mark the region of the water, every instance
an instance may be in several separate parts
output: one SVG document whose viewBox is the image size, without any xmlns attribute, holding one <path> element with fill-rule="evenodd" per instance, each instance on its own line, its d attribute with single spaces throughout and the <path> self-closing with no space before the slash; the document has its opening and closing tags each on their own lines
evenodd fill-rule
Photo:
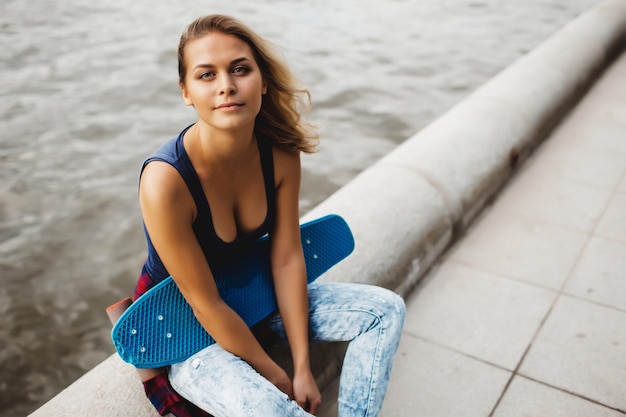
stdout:
<svg viewBox="0 0 626 417">
<path fill-rule="evenodd" d="M 280 0 L 155 2 L 146 0 L 41 0 L 35 2 L 1 0 L 0 15 L 0 415 L 26 415 L 113 352 L 104 308 L 132 291 L 145 251 L 136 194 L 138 169 L 144 157 L 195 118 L 183 104 L 177 86 L 175 49 L 181 29 L 197 15 L 218 12 L 236 15 L 280 47 L 293 70 L 311 90 L 316 107 L 311 119 L 320 125 L 323 139 L 318 155 L 304 157 L 302 212 L 308 210 L 357 174 L 586 9 L 597 3 L 593 0 L 529 0 L 524 2 L 493 0 L 309 0 L 301 3 Z"/>
</svg>

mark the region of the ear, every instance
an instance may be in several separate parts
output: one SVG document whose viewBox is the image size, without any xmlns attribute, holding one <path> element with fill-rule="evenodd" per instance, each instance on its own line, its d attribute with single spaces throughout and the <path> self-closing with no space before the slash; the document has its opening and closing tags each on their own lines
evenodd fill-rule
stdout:
<svg viewBox="0 0 626 417">
<path fill-rule="evenodd" d="M 265 79 L 263 79 L 262 88 L 262 93 L 264 96 L 267 92 L 267 90 L 268 86 L 267 83 Z"/>
<path fill-rule="evenodd" d="M 186 105 L 189 106 L 193 106 L 193 104 L 190 98 L 187 90 L 184 84 L 180 83 L 179 86 L 181 90 L 182 96 Z"/>
</svg>

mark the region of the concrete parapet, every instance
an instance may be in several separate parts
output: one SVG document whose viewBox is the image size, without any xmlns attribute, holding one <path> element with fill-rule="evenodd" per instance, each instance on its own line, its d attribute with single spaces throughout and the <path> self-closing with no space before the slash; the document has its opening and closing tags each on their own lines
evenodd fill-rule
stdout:
<svg viewBox="0 0 626 417">
<path fill-rule="evenodd" d="M 355 234 L 357 246 L 353 255 L 329 272 L 323 279 L 335 281 L 369 282 L 391 288 L 404 295 L 502 186 L 517 166 L 547 134 L 582 95 L 597 76 L 626 44 L 626 0 L 608 0 L 580 16 L 535 49 L 515 62 L 445 114 L 401 145 L 307 214 L 306 219 L 333 212 L 345 217 Z"/>
<path fill-rule="evenodd" d="M 345 217 L 353 231 L 357 244 L 354 254 L 321 278 L 327 280 L 371 283 L 393 289 L 404 295 L 453 242 L 505 182 L 517 166 L 547 134 L 580 97 L 616 53 L 624 48 L 626 40 L 626 0 L 607 0 L 579 17 L 534 50 L 517 61 L 423 130 L 412 137 L 304 216 L 303 221 L 329 213 L 337 213 Z M 133 368 L 113 355 L 30 415 L 52 417 L 74 415 L 98 417 L 121 415 L 159 416 L 145 398 Z M 329 380 L 328 372 L 337 372 L 339 360 L 330 350 L 316 354 L 315 364 L 322 383 Z"/>
</svg>

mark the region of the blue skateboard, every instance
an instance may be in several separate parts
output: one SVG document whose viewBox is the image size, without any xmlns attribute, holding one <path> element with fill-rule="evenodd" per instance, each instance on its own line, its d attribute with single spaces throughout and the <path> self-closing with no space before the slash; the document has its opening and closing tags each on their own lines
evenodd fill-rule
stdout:
<svg viewBox="0 0 626 417">
<path fill-rule="evenodd" d="M 158 368 L 182 361 L 215 342 L 199 323 L 171 277 L 170 276 L 145 293 L 123 313 L 112 329 L 112 338 L 117 351 L 122 359 L 138 368 Z M 271 276 L 269 239 L 264 236 L 234 262 L 212 269 L 220 295 L 225 302 L 239 314 L 248 326 L 252 326 L 278 309 Z M 307 281 L 311 283 L 330 268 L 349 255 L 354 250 L 354 240 L 346 221 L 338 215 L 329 215 L 301 225 L 301 240 L 306 263 Z"/>
</svg>

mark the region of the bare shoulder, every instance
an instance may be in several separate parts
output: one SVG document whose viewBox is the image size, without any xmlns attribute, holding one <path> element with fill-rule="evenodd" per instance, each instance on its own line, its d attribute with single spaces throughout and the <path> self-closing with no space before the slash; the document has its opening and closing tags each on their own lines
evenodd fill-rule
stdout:
<svg viewBox="0 0 626 417">
<path fill-rule="evenodd" d="M 278 185 L 284 182 L 285 180 L 293 178 L 300 178 L 301 165 L 299 152 L 291 152 L 274 147 L 273 151 L 275 170 L 276 184 Z"/>
<path fill-rule="evenodd" d="M 182 208 L 181 206 L 187 206 L 186 202 L 191 198 L 184 181 L 176 169 L 168 163 L 160 161 L 151 161 L 144 169 L 141 176 L 139 193 L 142 207 L 156 205 L 163 208 L 167 207 L 176 206 Z"/>
</svg>

